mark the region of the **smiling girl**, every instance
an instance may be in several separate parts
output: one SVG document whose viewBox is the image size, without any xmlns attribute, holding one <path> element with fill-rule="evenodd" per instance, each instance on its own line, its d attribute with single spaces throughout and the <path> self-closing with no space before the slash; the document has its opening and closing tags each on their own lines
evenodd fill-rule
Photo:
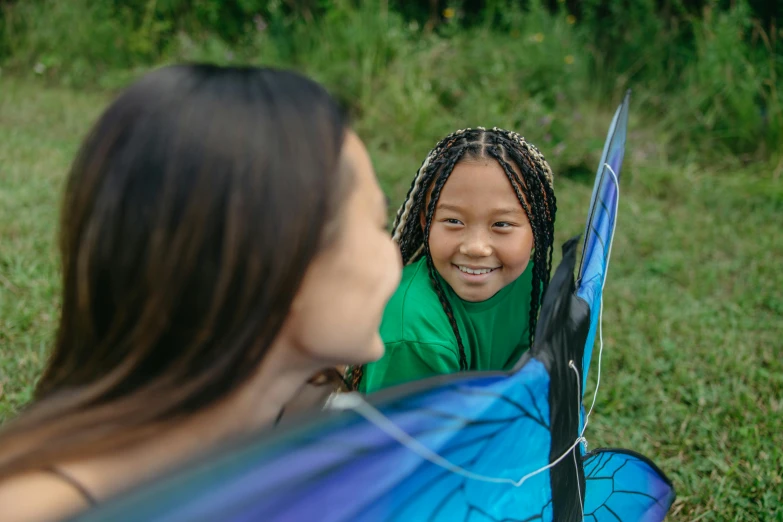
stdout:
<svg viewBox="0 0 783 522">
<path fill-rule="evenodd" d="M 395 220 L 393 237 L 400 247 L 405 266 L 401 283 L 386 308 L 380 331 L 387 350 L 381 360 L 352 370 L 353 386 L 366 394 L 389 386 L 434 375 L 473 370 L 509 370 L 532 344 L 541 297 L 549 283 L 556 208 L 551 169 L 538 149 L 513 132 L 495 128 L 488 130 L 480 128 L 457 131 L 440 142 L 426 157 Z"/>
</svg>

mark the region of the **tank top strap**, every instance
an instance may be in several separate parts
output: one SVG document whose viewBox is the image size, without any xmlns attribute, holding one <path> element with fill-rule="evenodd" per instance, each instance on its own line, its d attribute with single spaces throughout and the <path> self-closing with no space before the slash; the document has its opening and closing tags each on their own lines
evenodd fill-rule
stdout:
<svg viewBox="0 0 783 522">
<path fill-rule="evenodd" d="M 87 490 L 85 486 L 75 479 L 72 475 L 57 467 L 52 465 L 43 469 L 43 471 L 53 474 L 68 484 L 76 490 L 89 506 L 93 507 L 97 505 L 97 501 L 93 495 Z"/>
</svg>

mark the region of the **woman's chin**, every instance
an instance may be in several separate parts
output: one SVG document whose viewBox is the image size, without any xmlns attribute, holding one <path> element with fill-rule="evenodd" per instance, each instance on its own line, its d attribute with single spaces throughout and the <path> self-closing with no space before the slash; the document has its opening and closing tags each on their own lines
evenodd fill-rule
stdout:
<svg viewBox="0 0 783 522">
<path fill-rule="evenodd" d="M 324 364 L 328 367 L 332 366 L 345 365 L 353 366 L 367 364 L 378 360 L 385 354 L 385 346 L 379 334 L 377 334 L 363 342 L 352 342 L 350 351 L 345 349 L 328 353 L 320 353 L 310 352 L 312 357 L 317 360 L 319 364 Z"/>
<path fill-rule="evenodd" d="M 368 344 L 368 349 L 366 353 L 365 352 L 366 360 L 363 362 L 371 362 L 376 361 L 384 355 L 385 351 L 385 346 L 379 334 L 376 334 Z"/>
</svg>

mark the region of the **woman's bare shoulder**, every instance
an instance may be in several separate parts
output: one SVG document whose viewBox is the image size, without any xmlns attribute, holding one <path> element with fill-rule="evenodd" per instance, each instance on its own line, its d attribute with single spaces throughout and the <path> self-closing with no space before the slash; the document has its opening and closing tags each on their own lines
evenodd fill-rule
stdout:
<svg viewBox="0 0 783 522">
<path fill-rule="evenodd" d="M 43 472 L 29 472 L 5 480 L 0 483 L 0 511 L 3 515 L 2 520 L 6 522 L 48 522 L 58 520 L 78 512 L 90 506 L 74 487 L 55 475 Z"/>
</svg>

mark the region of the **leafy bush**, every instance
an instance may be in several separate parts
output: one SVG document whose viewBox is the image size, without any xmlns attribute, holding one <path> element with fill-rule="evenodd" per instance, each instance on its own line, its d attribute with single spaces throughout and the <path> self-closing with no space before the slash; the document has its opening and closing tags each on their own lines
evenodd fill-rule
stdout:
<svg viewBox="0 0 783 522">
<path fill-rule="evenodd" d="M 465 125 L 498 125 L 518 129 L 540 146 L 563 171 L 593 170 L 593 151 L 602 137 L 604 122 L 626 88 L 634 88 L 635 113 L 644 116 L 645 128 L 666 139 L 662 146 L 673 156 L 695 156 L 709 162 L 728 152 L 748 158 L 771 156 L 783 143 L 782 93 L 776 78 L 783 73 L 783 38 L 754 17 L 764 6 L 741 0 L 725 6 L 711 0 L 584 0 L 503 0 L 438 2 L 439 25 L 430 31 L 432 2 L 391 0 L 230 0 L 28 0 L 17 2 L 0 1 L 0 60 L 12 73 L 33 74 L 78 87 L 119 88 L 145 69 L 175 60 L 265 64 L 299 68 L 326 84 L 366 123 L 369 132 L 394 134 L 396 143 L 430 140 L 449 132 L 447 115 L 456 114 Z M 779 14 L 762 12 L 770 24 Z"/>
</svg>

